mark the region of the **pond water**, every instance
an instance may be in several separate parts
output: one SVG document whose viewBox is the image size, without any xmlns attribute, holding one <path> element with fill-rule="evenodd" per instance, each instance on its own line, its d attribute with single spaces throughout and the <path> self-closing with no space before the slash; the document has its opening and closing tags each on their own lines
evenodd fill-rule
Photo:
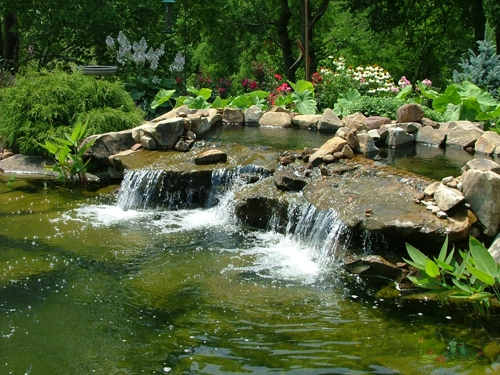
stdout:
<svg viewBox="0 0 500 375">
<path fill-rule="evenodd" d="M 95 191 L 68 189 L 40 182 L 16 181 L 12 190 L 0 183 L 0 374 L 54 375 L 59 374 L 277 374 L 493 374 L 499 365 L 476 353 L 498 336 L 494 331 L 487 332 L 472 320 L 463 321 L 458 314 L 428 302 L 408 303 L 399 298 L 363 293 L 349 283 L 338 267 L 339 260 L 331 256 L 331 246 L 348 247 L 349 241 L 337 243 L 343 227 L 331 212 L 320 214 L 304 207 L 301 223 L 284 235 L 273 230 L 257 231 L 239 225 L 232 212 L 231 195 L 239 186 L 236 178 L 218 197 L 215 205 L 186 210 L 169 210 L 159 207 L 122 210 L 138 191 L 131 188 L 114 195 L 117 185 Z M 453 339 L 465 344 L 466 356 L 451 356 L 447 347 Z M 138 175 L 129 172 L 124 183 Z M 312 230 L 322 225 L 328 233 Z"/>
</svg>

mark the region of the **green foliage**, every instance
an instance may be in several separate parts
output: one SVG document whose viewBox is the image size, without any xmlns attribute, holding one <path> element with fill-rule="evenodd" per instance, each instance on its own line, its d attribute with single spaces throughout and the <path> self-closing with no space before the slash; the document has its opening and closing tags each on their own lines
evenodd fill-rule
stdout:
<svg viewBox="0 0 500 375">
<path fill-rule="evenodd" d="M 446 301 L 450 298 L 457 299 L 465 299 L 472 303 L 475 312 L 484 315 L 489 315 L 490 299 L 495 298 L 500 301 L 500 292 L 497 286 L 500 275 L 500 267 L 488 251 L 486 247 L 474 238 L 470 236 L 469 243 L 469 252 L 460 251 L 461 263 L 454 259 L 454 247 L 448 254 L 448 238 L 444 242 L 438 257 L 431 259 L 409 244 L 405 245 L 411 260 L 404 260 L 409 264 L 419 270 L 419 275 L 409 275 L 408 278 L 417 286 L 434 291 L 442 300 Z"/>
<path fill-rule="evenodd" d="M 334 110 L 337 115 L 342 116 L 347 115 L 351 113 L 348 108 L 355 105 L 360 101 L 362 97 L 358 90 L 351 88 L 344 94 L 340 94 L 338 99 L 334 106 Z"/>
<path fill-rule="evenodd" d="M 8 178 L 8 179 L 6 183 L 6 185 L 10 191 L 11 190 L 13 189 L 13 183 L 17 180 L 17 176 L 14 174 L 12 175 Z"/>
<path fill-rule="evenodd" d="M 290 94 L 292 100 L 296 107 L 297 111 L 301 114 L 315 114 L 317 111 L 317 107 L 316 102 L 314 98 L 314 87 L 312 83 L 304 80 L 300 80 L 295 83 L 288 82 L 294 91 Z"/>
<path fill-rule="evenodd" d="M 113 83 L 76 73 L 70 74 L 59 71 L 51 72 L 33 73 L 17 78 L 16 85 L 0 90 L 0 135 L 4 137 L 10 147 L 24 154 L 33 155 L 46 154 L 46 150 L 39 146 L 52 137 L 64 137 L 65 133 L 70 132 L 77 121 L 88 122 L 87 135 L 127 129 L 139 125 L 143 120 L 143 113 L 137 109 L 133 101 L 120 83 Z"/>
<path fill-rule="evenodd" d="M 485 121 L 492 120 L 500 116 L 500 102 L 496 101 L 492 95 L 470 82 L 465 81 L 461 84 L 453 84 L 448 86 L 445 91 L 441 94 L 423 85 L 419 86 L 423 95 L 433 100 L 432 105 L 435 110 L 443 115 L 447 121 L 467 120 L 472 121 Z"/>
<path fill-rule="evenodd" d="M 230 107 L 235 107 L 239 108 L 244 109 L 251 107 L 252 105 L 256 105 L 258 107 L 263 111 L 267 107 L 267 103 L 266 98 L 270 97 L 269 96 L 269 92 L 264 91 L 257 90 L 259 91 L 254 91 L 235 97 L 229 104 Z"/>
<path fill-rule="evenodd" d="M 462 59 L 462 61 L 459 65 L 463 71 L 459 72 L 456 69 L 453 73 L 453 79 L 455 83 L 461 83 L 465 81 L 470 81 L 491 94 L 493 96 L 499 97 L 498 89 L 500 88 L 500 55 L 495 53 L 495 46 L 488 41 L 482 40 L 484 41 L 477 41 L 479 54 L 475 54 L 470 48 L 469 51 L 470 56 L 468 60 Z"/>
<path fill-rule="evenodd" d="M 87 184 L 86 172 L 88 161 L 84 162 L 84 154 L 93 144 L 95 140 L 81 144 L 85 134 L 87 125 L 80 122 L 77 122 L 71 134 L 64 133 L 65 138 L 53 137 L 52 141 L 47 140 L 40 146 L 47 150 L 55 159 L 55 164 L 45 167 L 57 173 L 59 178 L 65 183 L 77 181 L 82 184 Z"/>
</svg>

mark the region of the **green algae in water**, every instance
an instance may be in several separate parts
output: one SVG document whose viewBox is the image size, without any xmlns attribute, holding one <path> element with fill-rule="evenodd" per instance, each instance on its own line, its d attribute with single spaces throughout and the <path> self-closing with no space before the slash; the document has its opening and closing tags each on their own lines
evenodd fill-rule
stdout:
<svg viewBox="0 0 500 375">
<path fill-rule="evenodd" d="M 318 264 L 307 256 L 307 249 L 282 235 L 244 230 L 218 210 L 122 211 L 100 199 L 59 190 L 35 193 L 15 201 L 18 192 L 5 193 L 12 200 L 0 205 L 0 263 L 6 276 L 0 286 L 0 373 L 11 374 L 157 374 L 225 374 L 248 373 L 320 374 L 417 373 L 426 363 L 417 351 L 418 339 L 424 338 L 420 348 L 444 354 L 450 337 L 464 339 L 471 349 L 479 349 L 486 343 L 484 330 L 460 324 L 456 316 L 446 319 L 428 309 L 406 309 L 398 307 L 398 300 L 355 297 L 347 293 L 335 265 Z M 493 370 L 488 364 L 472 359 L 436 364 L 456 374 L 485 373 Z M 9 271 L 8 264 L 16 264 Z"/>
</svg>

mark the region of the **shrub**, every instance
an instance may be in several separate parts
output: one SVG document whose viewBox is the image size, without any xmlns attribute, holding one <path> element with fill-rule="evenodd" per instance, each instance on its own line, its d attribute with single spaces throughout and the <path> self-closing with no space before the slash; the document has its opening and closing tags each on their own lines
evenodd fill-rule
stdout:
<svg viewBox="0 0 500 375">
<path fill-rule="evenodd" d="M 396 119 L 396 110 L 406 102 L 404 100 L 393 97 L 381 97 L 361 96 L 358 100 L 350 102 L 342 111 L 343 116 L 349 115 L 357 112 L 361 112 L 366 116 L 384 116 L 392 119 Z"/>
<path fill-rule="evenodd" d="M 24 77 L 17 78 L 15 86 L 0 89 L 0 134 L 15 151 L 30 155 L 46 155 L 47 151 L 38 145 L 53 137 L 59 137 L 63 138 L 65 133 L 70 133 L 78 121 L 88 123 L 85 135 L 123 130 L 139 125 L 143 120 L 143 114 L 135 105 L 132 99 L 119 82 L 113 83 L 76 73 L 70 74 L 58 71 L 54 72 L 31 73 Z"/>
<path fill-rule="evenodd" d="M 469 60 L 462 59 L 462 61 L 459 65 L 462 69 L 461 73 L 456 70 L 453 73 L 453 79 L 455 83 L 461 83 L 465 81 L 469 81 L 475 84 L 481 88 L 487 91 L 493 96 L 499 97 L 500 95 L 498 91 L 500 88 L 500 55 L 496 54 L 494 45 L 487 41 L 477 41 L 479 53 L 477 55 L 471 50 L 469 50 Z"/>
</svg>

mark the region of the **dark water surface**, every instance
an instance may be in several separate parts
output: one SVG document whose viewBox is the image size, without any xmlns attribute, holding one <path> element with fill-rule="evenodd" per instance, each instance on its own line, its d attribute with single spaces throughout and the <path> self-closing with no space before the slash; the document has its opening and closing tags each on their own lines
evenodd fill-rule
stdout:
<svg viewBox="0 0 500 375">
<path fill-rule="evenodd" d="M 419 302 L 412 306 L 383 293 L 371 296 L 348 287 L 338 267 L 339 259 L 328 258 L 324 252 L 328 247 L 312 246 L 310 239 L 268 231 L 252 231 L 237 224 L 232 211 L 231 187 L 215 207 L 187 210 L 167 211 L 157 207 L 144 210 L 123 210 L 111 192 L 116 186 L 92 192 L 40 185 L 17 181 L 12 191 L 0 184 L 0 374 L 62 375 L 105 374 L 477 374 L 494 374 L 499 365 L 476 355 L 498 336 L 498 332 L 484 330 L 473 320 L 463 321 L 458 314 L 438 308 L 436 304 Z M 447 347 L 452 338 L 466 344 L 467 356 L 450 357 Z M 243 129 L 233 138 L 247 141 L 253 137 L 271 138 L 272 130 L 263 130 L 258 137 Z M 304 142 L 280 139 L 280 148 L 304 148 Z M 310 147 L 324 143 L 318 135 L 312 133 L 306 145 Z M 234 133 L 225 131 L 224 141 Z"/>
</svg>

